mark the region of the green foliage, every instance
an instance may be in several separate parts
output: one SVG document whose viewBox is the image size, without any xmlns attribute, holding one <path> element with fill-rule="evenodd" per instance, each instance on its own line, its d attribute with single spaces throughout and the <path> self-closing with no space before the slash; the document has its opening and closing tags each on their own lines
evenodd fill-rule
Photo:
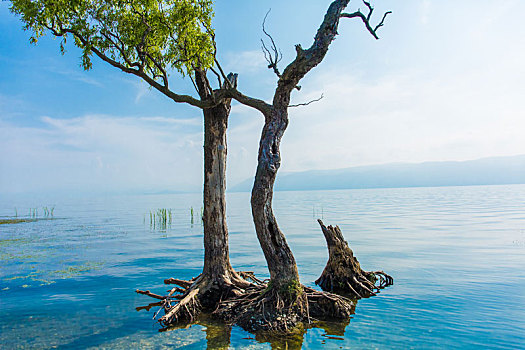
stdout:
<svg viewBox="0 0 525 350">
<path fill-rule="evenodd" d="M 48 32 L 62 38 L 59 49 L 63 54 L 68 37 L 73 37 L 75 44 L 82 49 L 81 64 L 85 70 L 92 68 L 91 60 L 93 53 L 99 53 L 126 68 L 141 70 L 155 79 L 162 78 L 170 67 L 175 69 L 182 74 L 191 74 L 196 66 L 207 68 L 213 65 L 214 53 L 213 31 L 210 26 L 213 15 L 212 0 L 35 0 L 11 0 L 10 10 L 19 16 L 24 23 L 24 29 L 33 32 L 29 42 L 34 43 Z"/>
</svg>

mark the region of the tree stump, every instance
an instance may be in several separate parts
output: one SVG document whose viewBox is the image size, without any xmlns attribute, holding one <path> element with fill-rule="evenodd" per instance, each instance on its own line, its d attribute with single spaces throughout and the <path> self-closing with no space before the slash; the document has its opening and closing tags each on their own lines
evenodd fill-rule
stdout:
<svg viewBox="0 0 525 350">
<path fill-rule="evenodd" d="M 393 284 L 393 278 L 382 271 L 369 272 L 363 270 L 354 255 L 348 244 L 344 239 L 342 232 L 338 226 L 330 226 L 326 227 L 321 220 L 318 220 L 327 243 L 329 254 L 329 258 L 326 266 L 320 277 L 314 282 L 324 290 L 357 298 L 369 297 L 375 295 L 381 289 Z"/>
</svg>

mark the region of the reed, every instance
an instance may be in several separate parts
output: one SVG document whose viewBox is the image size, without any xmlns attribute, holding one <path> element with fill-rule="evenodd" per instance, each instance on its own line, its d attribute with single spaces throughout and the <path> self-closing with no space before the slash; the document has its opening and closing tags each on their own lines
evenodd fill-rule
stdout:
<svg viewBox="0 0 525 350">
<path fill-rule="evenodd" d="M 149 211 L 150 225 L 150 229 L 156 230 L 154 229 L 165 230 L 171 226 L 173 218 L 173 210 L 169 208 L 160 208 L 158 209 Z M 146 213 L 144 216 L 144 223 L 145 221 Z"/>
<path fill-rule="evenodd" d="M 54 211 L 55 207 L 50 207 L 44 206 L 46 207 L 42 207 L 44 217 L 46 218 L 53 217 L 54 215 Z"/>
</svg>

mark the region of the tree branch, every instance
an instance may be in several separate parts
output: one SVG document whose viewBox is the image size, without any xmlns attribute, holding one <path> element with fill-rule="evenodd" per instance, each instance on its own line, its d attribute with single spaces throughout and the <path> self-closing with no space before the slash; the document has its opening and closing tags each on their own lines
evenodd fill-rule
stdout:
<svg viewBox="0 0 525 350">
<path fill-rule="evenodd" d="M 232 88 L 228 88 L 230 89 L 225 89 L 220 91 L 224 91 L 226 97 L 232 98 L 236 100 L 240 103 L 248 106 L 258 110 L 264 115 L 268 115 L 272 107 L 271 105 L 262 100 L 250 97 L 243 94 L 236 89 Z"/>
<path fill-rule="evenodd" d="M 215 65 L 216 65 L 220 72 L 225 82 L 225 84 L 229 84 L 229 81 L 223 70 L 221 66 L 216 58 L 214 58 Z"/>
<path fill-rule="evenodd" d="M 364 0 L 363 2 L 369 10 L 369 12 L 366 16 L 359 10 L 353 13 L 341 13 L 340 17 L 345 18 L 361 18 L 367 29 L 377 41 L 379 38 L 377 34 L 377 30 L 384 25 L 384 22 L 387 15 L 392 13 L 392 11 L 387 11 L 383 16 L 382 20 L 373 28 L 370 23 L 370 19 L 373 11 L 374 10 L 370 3 Z"/>
<path fill-rule="evenodd" d="M 321 94 L 321 96 L 319 98 L 311 100 L 305 103 L 296 104 L 290 105 L 287 106 L 289 107 L 295 107 L 306 106 L 311 104 L 315 102 L 317 102 L 323 99 L 324 98 L 324 94 Z"/>
<path fill-rule="evenodd" d="M 268 63 L 268 68 L 273 70 L 276 75 L 280 78 L 281 76 L 277 66 L 282 59 L 282 53 L 278 49 L 272 36 L 266 31 L 265 24 L 267 18 L 271 10 L 270 8 L 266 14 L 263 21 L 262 26 L 262 31 L 270 40 L 271 45 L 269 50 L 267 47 L 263 39 L 261 39 L 261 44 L 262 44 L 261 48 L 263 52 L 265 58 Z"/>
<path fill-rule="evenodd" d="M 374 28 L 371 27 L 367 16 L 359 11 L 349 14 L 343 12 L 351 0 L 334 0 L 330 5 L 318 30 L 314 39 L 314 43 L 307 50 L 303 49 L 300 45 L 296 45 L 296 57 L 286 68 L 283 72 L 278 82 L 278 86 L 274 96 L 274 104 L 289 106 L 290 94 L 304 76 L 324 59 L 330 45 L 336 37 L 340 18 L 345 17 L 351 18 L 358 17 L 362 19 L 370 33 L 377 39 L 376 30 L 382 26 L 386 17 L 391 11 L 387 12 L 383 17 L 383 20 Z M 368 16 L 371 16 L 373 9 L 368 1 L 363 1 L 369 10 Z"/>
<path fill-rule="evenodd" d="M 212 68 L 214 67 L 210 67 L 210 70 L 214 73 L 218 80 L 218 84 L 220 88 L 222 85 L 221 77 L 220 76 L 217 71 Z"/>
<path fill-rule="evenodd" d="M 167 88 L 159 83 L 140 68 L 135 69 L 128 67 L 117 61 L 109 57 L 95 47 L 91 46 L 88 40 L 74 30 L 69 28 L 61 28 L 58 31 L 56 28 L 48 27 L 49 30 L 56 36 L 63 36 L 68 33 L 74 35 L 86 47 L 87 47 L 100 58 L 114 67 L 118 68 L 124 72 L 138 76 L 144 80 L 153 87 L 177 103 L 186 103 L 201 108 L 210 108 L 217 104 L 210 101 L 201 101 L 190 96 L 177 94 Z"/>
</svg>

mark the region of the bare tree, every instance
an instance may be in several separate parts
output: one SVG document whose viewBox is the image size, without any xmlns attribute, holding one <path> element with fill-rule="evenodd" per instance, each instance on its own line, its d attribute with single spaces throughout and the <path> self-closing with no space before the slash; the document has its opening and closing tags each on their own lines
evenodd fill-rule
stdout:
<svg viewBox="0 0 525 350">
<path fill-rule="evenodd" d="M 288 124 L 288 113 L 292 91 L 300 89 L 299 81 L 323 60 L 331 44 L 336 37 L 341 18 L 360 18 L 371 35 L 378 40 L 377 30 L 382 27 L 385 19 L 390 12 L 385 13 L 378 25 L 373 27 L 370 23 L 373 9 L 369 2 L 363 1 L 368 10 L 367 15 L 359 10 L 352 13 L 343 13 L 350 0 L 336 0 L 331 3 L 317 32 L 312 45 L 307 49 L 303 49 L 300 45 L 296 45 L 296 58 L 281 72 L 278 67 L 281 55 L 273 39 L 266 30 L 263 23 L 263 31 L 270 41 L 269 45 L 263 44 L 263 51 L 268 62 L 268 67 L 279 77 L 271 104 L 264 103 L 256 107 L 264 116 L 265 121 L 260 140 L 257 169 L 251 197 L 252 213 L 258 239 L 267 261 L 271 279 L 265 291 L 248 303 L 243 299 L 237 304 L 232 301 L 225 303 L 229 313 L 236 315 L 238 322 L 249 329 L 265 328 L 286 331 L 299 322 L 309 321 L 310 315 L 320 316 L 345 317 L 349 315 L 351 302 L 347 299 L 328 294 L 319 294 L 301 285 L 296 261 L 290 249 L 273 213 L 272 203 L 274 182 L 281 164 L 280 143 Z M 318 310 L 322 302 L 327 306 Z"/>
</svg>

